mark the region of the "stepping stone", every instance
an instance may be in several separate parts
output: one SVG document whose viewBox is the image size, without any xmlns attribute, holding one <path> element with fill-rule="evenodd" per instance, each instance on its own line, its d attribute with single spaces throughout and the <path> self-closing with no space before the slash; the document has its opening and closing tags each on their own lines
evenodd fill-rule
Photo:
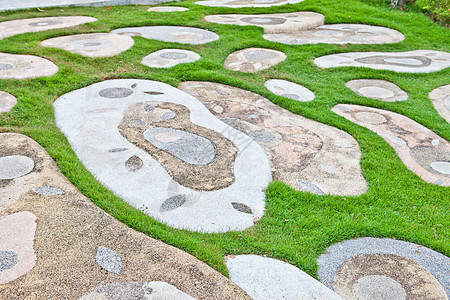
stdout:
<svg viewBox="0 0 450 300">
<path fill-rule="evenodd" d="M 15 97 L 8 93 L 0 91 L 0 113 L 7 112 L 8 112 L 17 104 L 17 100 Z"/>
<path fill-rule="evenodd" d="M 341 297 L 307 274 L 296 267 L 287 263 L 275 259 L 253 255 L 240 255 L 238 256 L 228 256 L 226 259 L 226 265 L 229 271 L 230 279 L 248 293 L 253 299 L 288 299 L 317 300 L 342 300 Z"/>
<path fill-rule="evenodd" d="M 72 27 L 83 24 L 93 22 L 98 20 L 92 17 L 78 16 L 63 16 L 61 17 L 50 17 L 32 18 L 1 22 L 0 25 L 0 40 L 4 38 L 20 34 L 32 32 L 36 32 L 54 29 Z"/>
<path fill-rule="evenodd" d="M 318 272 L 319 280 L 327 286 L 332 289 L 345 299 L 425 299 L 447 299 L 450 294 L 450 278 L 448 274 L 450 267 L 450 259 L 443 255 L 423 246 L 403 241 L 384 238 L 377 238 L 366 237 L 346 241 L 335 244 L 328 248 L 326 252 L 318 258 Z"/>
<path fill-rule="evenodd" d="M 30 158 L 25 156 L 17 155 L 8 156 L 0 157 L 0 180 L 14 179 L 25 175 L 32 171 L 34 167 L 34 161 Z"/>
<path fill-rule="evenodd" d="M 322 43 L 337 44 L 374 44 L 397 43 L 404 40 L 404 35 L 395 30 L 384 27 L 358 24 L 333 24 L 331 25 L 323 25 L 310 30 L 298 31 L 273 32 L 271 33 L 267 32 L 262 36 L 266 39 L 270 41 L 293 45 L 314 44 Z"/>
<path fill-rule="evenodd" d="M 0 284 L 5 284 L 12 281 L 29 272 L 36 265 L 36 255 L 33 249 L 33 244 L 36 228 L 36 217 L 33 213 L 26 211 L 20 212 L 0 217 Z"/>
<path fill-rule="evenodd" d="M 436 89 L 429 93 L 429 97 L 432 101 L 433 104 L 435 108 L 442 117 L 448 122 L 450 122 L 450 85 L 446 85 Z"/>
<path fill-rule="evenodd" d="M 252 73 L 269 68 L 285 60 L 287 56 L 282 52 L 270 49 L 256 48 L 248 48 L 234 52 L 228 56 L 224 63 L 224 68 L 235 71 L 239 71 L 248 73 Z"/>
<path fill-rule="evenodd" d="M 295 83 L 284 80 L 272 79 L 265 82 L 265 87 L 275 94 L 284 97 L 294 100 L 304 102 L 312 101 L 315 97 L 314 93 L 308 89 L 302 86 Z"/>
<path fill-rule="evenodd" d="M 157 68 L 169 68 L 179 64 L 195 62 L 201 58 L 197 53 L 191 51 L 179 49 L 163 49 L 152 53 L 143 58 L 141 63 L 150 67 Z"/>
<path fill-rule="evenodd" d="M 77 190 L 59 171 L 55 163 L 41 146 L 28 137 L 18 134 L 2 133 L 0 137 L 0 151 L 10 153 L 16 151 L 25 155 L 32 156 L 39 171 L 35 172 L 34 187 L 57 187 L 66 193 L 56 196 L 52 196 L 37 194 L 29 189 L 22 191 L 13 207 L 0 211 L 0 299 L 9 299 L 20 290 L 20 299 L 36 299 L 36 291 L 39 291 L 38 299 L 80 299 L 89 299 L 101 293 L 109 299 L 144 299 L 132 296 L 151 292 L 149 299 L 180 299 L 187 294 L 196 299 L 251 299 L 245 292 L 224 276 L 188 253 L 134 230 L 118 221 L 94 204 Z M 96 259 L 97 253 L 102 247 L 112 250 L 121 258 L 122 266 L 120 275 L 107 271 L 99 266 Z M 117 265 L 107 251 L 100 251 L 100 256 L 103 263 L 117 271 Z M 0 181 L 1 191 L 7 182 Z M 131 152 L 131 149 L 120 153 Z M 16 184 L 16 188 L 22 188 Z"/>
<path fill-rule="evenodd" d="M 210 31 L 203 29 L 191 27 L 175 26 L 149 26 L 145 27 L 136 27 L 122 28 L 111 31 L 111 33 L 132 36 L 140 36 L 144 38 L 151 39 L 168 42 L 172 42 L 186 44 L 203 44 L 211 42 L 219 39 L 218 35 Z"/>
<path fill-rule="evenodd" d="M 416 51 L 398 52 L 354 52 L 350 53 L 334 54 L 321 57 L 315 59 L 314 63 L 321 68 L 344 67 L 348 66 L 363 67 L 380 70 L 389 70 L 397 72 L 418 73 L 426 73 L 440 71 L 450 66 L 450 53 L 431 50 L 414 50 Z"/>
<path fill-rule="evenodd" d="M 134 40 L 130 37 L 116 34 L 100 33 L 93 33 L 91 34 L 82 34 L 52 38 L 41 42 L 42 46 L 62 49 L 80 55 L 91 57 L 109 57 L 117 55 L 133 46 Z"/>
<path fill-rule="evenodd" d="M 58 68 L 55 64 L 48 60 L 36 56 L 26 55 L 18 55 L 14 54 L 0 53 L 0 79 L 24 79 L 40 77 L 48 77 L 52 76 L 58 72 Z"/>
<path fill-rule="evenodd" d="M 148 9 L 149 12 L 178 12 L 187 11 L 190 9 L 183 7 L 168 6 L 164 7 L 153 7 Z"/>
<path fill-rule="evenodd" d="M 234 14 L 218 15 L 209 15 L 204 18 L 205 21 L 221 24 L 239 25 L 243 26 L 248 25 L 252 25 L 261 27 L 264 29 L 264 33 L 268 33 L 295 32 L 303 30 L 311 29 L 324 24 L 324 17 L 322 14 L 311 12 L 296 12 L 292 13 L 269 14 L 247 15 Z"/>
<path fill-rule="evenodd" d="M 118 282 L 100 286 L 96 288 L 92 291 L 82 296 L 79 300 L 88 300 L 103 299 L 108 300 L 123 299 L 164 299 L 195 300 L 192 297 L 185 293 L 184 293 L 168 283 L 155 281 L 151 282 L 135 281 L 128 282 Z"/>
<path fill-rule="evenodd" d="M 206 1 L 199 1 L 194 3 L 202 6 L 223 7 L 238 8 L 247 7 L 264 7 L 279 6 L 287 4 L 296 4 L 305 0 L 262 0 L 264 1 L 258 0 L 208 0 Z"/>
<path fill-rule="evenodd" d="M 355 105 L 340 104 L 332 108 L 332 111 L 359 125 L 367 128 L 381 136 L 384 139 L 393 147 L 406 167 L 426 181 L 437 185 L 450 186 L 450 143 L 425 127 L 406 117 L 395 113 L 379 109 Z"/>
<path fill-rule="evenodd" d="M 355 80 L 352 80 L 346 83 L 347 87 L 359 95 L 364 97 L 371 98 L 387 102 L 403 101 L 408 99 L 408 94 L 401 89 L 396 85 L 388 81 L 383 80 L 365 79 L 359 79 Z"/>
<path fill-rule="evenodd" d="M 327 125 L 310 120 L 285 110 L 259 95 L 248 91 L 218 83 L 187 81 L 180 84 L 178 88 L 196 96 L 209 110 L 213 114 L 223 122 L 246 134 L 262 146 L 270 160 L 273 178 L 289 185 L 298 190 L 317 194 L 360 195 L 366 191 L 367 185 L 361 173 L 360 164 L 360 152 L 358 143 L 349 134 Z M 234 138 L 235 144 L 245 144 Z"/>
<path fill-rule="evenodd" d="M 80 160 L 93 175 L 114 193 L 137 208 L 147 207 L 146 213 L 169 226 L 204 232 L 221 232 L 244 229 L 254 225 L 253 218 L 263 216 L 265 195 L 262 190 L 271 182 L 270 163 L 264 150 L 249 137 L 214 117 L 202 103 L 188 94 L 166 84 L 147 80 L 124 79 L 104 81 L 72 92 L 57 99 L 54 105 L 57 125 L 67 137 Z M 138 171 L 130 169 L 128 161 L 134 154 L 142 160 L 142 166 Z M 233 208 L 232 202 L 240 202 L 251 208 L 253 214 L 244 213 Z M 89 101 L 78 100 L 88 94 Z M 111 149 L 127 149 L 123 151 L 111 151 Z"/>
</svg>

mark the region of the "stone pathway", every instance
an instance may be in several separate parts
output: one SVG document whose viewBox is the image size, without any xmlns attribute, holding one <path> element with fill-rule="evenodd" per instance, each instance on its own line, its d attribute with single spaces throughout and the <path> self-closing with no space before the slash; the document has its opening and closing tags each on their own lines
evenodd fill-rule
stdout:
<svg viewBox="0 0 450 300">
<path fill-rule="evenodd" d="M 55 64 L 48 60 L 36 56 L 26 55 L 9 54 L 5 53 L 0 53 L 0 79 L 26 79 L 40 77 L 48 77 L 52 76 L 58 72 L 58 68 Z"/>
<path fill-rule="evenodd" d="M 17 100 L 15 97 L 8 93 L 1 91 L 0 92 L 0 113 L 7 112 L 8 112 L 17 104 Z"/>
<path fill-rule="evenodd" d="M 365 79 L 358 79 L 356 80 L 352 80 L 346 83 L 346 86 L 359 95 L 365 97 L 387 102 L 403 101 L 408 99 L 408 94 L 401 89 L 396 85 L 392 83 L 385 80 Z"/>
<path fill-rule="evenodd" d="M 314 93 L 308 89 L 302 86 L 295 83 L 284 80 L 275 79 L 271 79 L 265 82 L 265 87 L 273 93 L 280 96 L 288 98 L 294 100 L 304 102 L 312 101 L 315 97 Z"/>
<path fill-rule="evenodd" d="M 448 122 L 450 122 L 450 85 L 446 85 L 438 88 L 429 93 L 429 97 L 432 101 L 434 106 L 440 115 Z"/>
<path fill-rule="evenodd" d="M 205 1 L 199 1 L 194 3 L 196 4 L 205 6 L 220 7 L 240 8 L 245 7 L 264 7 L 279 6 L 287 4 L 292 4 L 299 3 L 305 0 L 262 0 L 264 1 L 258 0 L 207 0 Z"/>
<path fill-rule="evenodd" d="M 195 62 L 201 58 L 197 53 L 191 51 L 180 49 L 163 49 L 152 53 L 143 58 L 141 63 L 150 67 L 157 68 L 169 68 L 175 66 L 179 64 Z"/>
<path fill-rule="evenodd" d="M 249 73 L 257 72 L 268 68 L 277 64 L 282 61 L 286 59 L 287 56 L 282 52 L 276 50 L 259 48 L 249 48 L 241 50 L 231 53 L 224 62 L 224 67 L 227 69 Z"/>
</svg>

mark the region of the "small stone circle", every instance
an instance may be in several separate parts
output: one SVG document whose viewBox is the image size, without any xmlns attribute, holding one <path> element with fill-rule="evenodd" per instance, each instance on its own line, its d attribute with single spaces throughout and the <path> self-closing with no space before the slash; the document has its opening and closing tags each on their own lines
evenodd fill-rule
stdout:
<svg viewBox="0 0 450 300">
<path fill-rule="evenodd" d="M 314 93 L 308 89 L 298 84 L 289 81 L 276 79 L 272 79 L 265 82 L 265 87 L 269 89 L 273 93 L 280 96 L 288 98 L 294 100 L 304 102 L 312 101 L 315 97 Z"/>
<path fill-rule="evenodd" d="M 159 7 L 153 7 L 148 9 L 147 11 L 150 12 L 180 12 L 187 11 L 190 9 L 183 7 L 167 6 L 163 7 L 161 6 Z"/>
<path fill-rule="evenodd" d="M 1 91 L 0 92 L 0 113 L 7 112 L 8 112 L 17 104 L 17 100 L 15 97 L 8 93 Z M 0 63 L 0 67 L 1 69 L 1 65 Z"/>
<path fill-rule="evenodd" d="M 365 79 L 358 79 L 356 80 L 352 80 L 346 83 L 347 87 L 359 95 L 364 97 L 371 98 L 379 100 L 388 102 L 403 101 L 408 99 L 408 94 L 401 89 L 396 85 L 388 81 L 383 80 Z"/>
<path fill-rule="evenodd" d="M 25 175 L 32 171 L 34 167 L 34 161 L 30 158 L 25 156 L 17 155 L 8 156 L 0 157 L 0 180 L 14 179 Z"/>
<path fill-rule="evenodd" d="M 48 77 L 52 76 L 58 72 L 58 68 L 55 64 L 50 61 L 46 59 L 35 56 L 27 55 L 18 55 L 14 54 L 0 53 L 0 79 L 24 79 L 40 77 Z"/>
<path fill-rule="evenodd" d="M 152 53 L 144 57 L 141 63 L 147 66 L 155 68 L 169 68 L 179 64 L 195 62 L 201 58 L 197 53 L 191 51 L 180 49 L 163 49 Z"/>
<path fill-rule="evenodd" d="M 239 8 L 246 7 L 265 7 L 278 6 L 288 4 L 292 4 L 299 3 L 305 0 L 208 0 L 206 1 L 199 1 L 194 3 L 203 6 L 222 7 Z"/>
<path fill-rule="evenodd" d="M 231 53 L 224 62 L 224 68 L 235 71 L 239 71 L 248 73 L 252 73 L 269 68 L 285 60 L 287 56 L 282 52 L 276 50 L 260 48 L 249 48 L 241 50 Z"/>
<path fill-rule="evenodd" d="M 431 92 L 428 95 L 437 111 L 446 121 L 450 123 L 450 84 L 448 85 L 437 88 Z"/>
</svg>

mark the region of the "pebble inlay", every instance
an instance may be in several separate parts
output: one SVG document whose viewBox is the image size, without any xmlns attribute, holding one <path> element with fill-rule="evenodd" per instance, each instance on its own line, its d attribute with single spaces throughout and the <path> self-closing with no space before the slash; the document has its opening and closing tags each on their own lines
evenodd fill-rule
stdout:
<svg viewBox="0 0 450 300">
<path fill-rule="evenodd" d="M 143 58 L 141 63 L 150 67 L 159 68 L 169 68 L 179 64 L 195 62 L 201 58 L 197 53 L 191 51 L 179 49 L 164 49 L 152 53 Z"/>
<path fill-rule="evenodd" d="M 228 56 L 224 63 L 224 67 L 234 71 L 249 72 L 251 73 L 266 69 L 273 66 L 286 59 L 286 55 L 282 52 L 270 49 L 256 48 L 248 48 L 234 52 Z"/>
<path fill-rule="evenodd" d="M 101 267 L 108 271 L 119 275 L 121 273 L 122 267 L 122 262 L 120 256 L 114 251 L 108 248 L 102 246 L 98 248 L 96 255 L 96 261 L 100 267 Z"/>
<path fill-rule="evenodd" d="M 46 186 L 40 186 L 42 187 L 37 187 L 32 189 L 36 194 L 43 195 L 53 196 L 56 195 L 60 195 L 64 194 L 64 192 L 58 188 Z"/>
<path fill-rule="evenodd" d="M 352 80 L 346 83 L 346 86 L 359 95 L 364 97 L 371 98 L 383 101 L 390 102 L 399 101 L 403 101 L 408 99 L 408 94 L 401 89 L 396 85 L 390 82 L 384 80 L 362 79 L 358 79 L 356 80 Z"/>
<path fill-rule="evenodd" d="M 40 77 L 48 77 L 52 76 L 58 72 L 58 68 L 55 64 L 48 60 L 36 56 L 26 55 L 18 55 L 14 54 L 0 53 L 0 66 L 4 65 L 3 68 L 0 68 L 0 79 L 24 79 Z"/>
</svg>

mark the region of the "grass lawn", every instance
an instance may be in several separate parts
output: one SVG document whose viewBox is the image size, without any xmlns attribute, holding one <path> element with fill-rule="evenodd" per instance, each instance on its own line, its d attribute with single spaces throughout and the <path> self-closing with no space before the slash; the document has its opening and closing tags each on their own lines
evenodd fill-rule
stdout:
<svg viewBox="0 0 450 300">
<path fill-rule="evenodd" d="M 80 191 L 108 213 L 133 228 L 189 252 L 225 275 L 227 271 L 224 262 L 224 255 L 251 254 L 265 255 L 286 261 L 315 276 L 317 268 L 316 259 L 328 246 L 343 240 L 366 236 L 394 238 L 420 244 L 450 256 L 450 189 L 427 183 L 405 167 L 393 149 L 378 135 L 331 112 L 333 106 L 340 103 L 359 104 L 388 110 L 407 116 L 433 131 L 445 139 L 450 141 L 450 125 L 437 113 L 427 95 L 433 89 L 450 83 L 450 69 L 428 74 L 413 74 L 348 67 L 342 68 L 320 69 L 313 64 L 313 59 L 328 54 L 359 51 L 403 51 L 426 49 L 450 52 L 450 31 L 437 25 L 421 14 L 397 11 L 356 0 L 306 0 L 298 4 L 267 8 L 249 8 L 233 9 L 198 6 L 191 1 L 167 4 L 187 7 L 190 11 L 170 13 L 151 13 L 146 11 L 149 6 L 120 6 L 109 8 L 46 8 L 42 12 L 35 10 L 0 13 L 0 21 L 47 16 L 79 15 L 96 17 L 98 21 L 77 27 L 18 35 L 0 40 L 0 52 L 37 55 L 51 60 L 59 66 L 59 72 L 54 77 L 25 80 L 0 80 L 0 90 L 13 94 L 18 100 L 18 104 L 11 112 L 0 115 L 0 132 L 17 132 L 30 136 L 46 149 L 64 174 Z M 296 191 L 281 182 L 272 182 L 266 191 L 266 211 L 264 217 L 252 227 L 244 231 L 215 234 L 205 234 L 170 228 L 127 204 L 104 187 L 89 173 L 78 159 L 65 137 L 57 128 L 52 104 L 61 95 L 103 80 L 113 78 L 136 78 L 160 81 L 176 86 L 182 81 L 190 80 L 219 82 L 256 92 L 282 107 L 302 116 L 336 127 L 349 133 L 358 141 L 362 152 L 361 167 L 369 186 L 367 193 L 357 197 L 318 195 Z M 250 14 L 313 11 L 325 15 L 325 23 L 357 23 L 384 26 L 401 31 L 406 37 L 402 43 L 381 45 L 285 45 L 264 40 L 262 27 L 222 25 L 202 21 L 205 15 L 231 13 Z M 116 28 L 151 25 L 179 25 L 203 28 L 213 31 L 220 36 L 219 40 L 202 45 L 184 45 L 134 37 L 135 44 L 131 49 L 111 58 L 88 58 L 61 50 L 41 47 L 39 42 L 52 37 L 83 33 L 108 32 Z M 227 70 L 222 65 L 229 53 L 249 47 L 272 48 L 286 53 L 287 59 L 275 66 L 254 74 L 249 74 Z M 390 103 L 361 97 L 346 87 L 344 82 L 362 78 L 384 79 L 393 82 L 409 94 L 408 101 Z M 141 59 L 150 53 L 165 48 L 177 48 L 191 50 L 201 55 L 201 59 L 195 63 L 179 65 L 169 69 L 153 69 L 140 64 Z M 273 95 L 263 85 L 270 78 L 284 79 L 298 83 L 312 90 L 317 95 L 314 101 L 304 103 Z"/>
</svg>

